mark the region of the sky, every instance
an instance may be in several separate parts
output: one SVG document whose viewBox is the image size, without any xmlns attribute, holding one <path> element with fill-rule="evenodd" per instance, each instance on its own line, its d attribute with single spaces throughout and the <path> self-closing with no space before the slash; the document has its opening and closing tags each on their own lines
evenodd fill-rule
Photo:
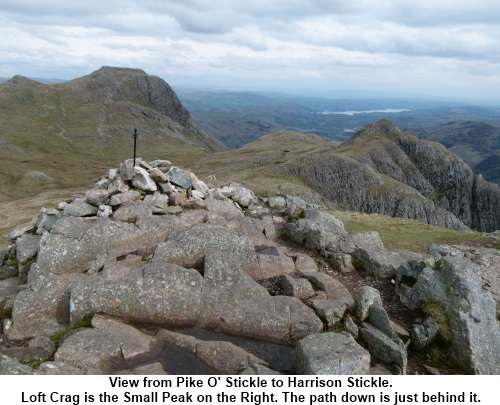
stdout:
<svg viewBox="0 0 500 405">
<path fill-rule="evenodd" d="M 89 73 L 104 65 L 134 67 L 162 77 L 174 86 L 273 91 L 297 94 L 337 97 L 355 97 L 372 96 L 425 97 L 489 103 L 500 102 L 500 0 L 259 0 L 243 1 L 213 0 L 43 0 L 0 0 L 0 78 L 18 74 L 40 78 L 69 79 Z"/>
</svg>

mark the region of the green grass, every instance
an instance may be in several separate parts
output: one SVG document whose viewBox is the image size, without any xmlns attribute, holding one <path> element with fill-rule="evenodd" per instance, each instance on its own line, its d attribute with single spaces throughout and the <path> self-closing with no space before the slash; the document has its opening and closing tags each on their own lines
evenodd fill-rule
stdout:
<svg viewBox="0 0 500 405">
<path fill-rule="evenodd" d="M 366 214 L 344 211 L 333 211 L 334 215 L 343 221 L 348 232 L 371 231 L 378 231 L 387 249 L 403 249 L 421 252 L 426 252 L 430 244 L 456 244 L 474 246 L 490 247 L 500 249 L 500 241 L 484 234 L 474 232 L 466 233 L 455 231 L 448 229 L 420 223 L 416 221 L 412 220 L 397 218 L 393 218 L 375 214 Z"/>
</svg>

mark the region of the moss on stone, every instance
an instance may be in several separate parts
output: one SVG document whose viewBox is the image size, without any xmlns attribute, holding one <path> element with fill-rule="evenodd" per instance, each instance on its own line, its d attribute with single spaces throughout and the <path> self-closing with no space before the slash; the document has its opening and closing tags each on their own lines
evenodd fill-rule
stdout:
<svg viewBox="0 0 500 405">
<path fill-rule="evenodd" d="M 3 303 L 0 303 L 0 320 L 6 319 L 10 319 L 12 316 L 12 308 L 8 307 Z"/>
<path fill-rule="evenodd" d="M 441 304 L 431 301 L 429 301 L 423 304 L 423 311 L 430 316 L 437 322 L 439 326 L 439 330 L 441 337 L 447 341 L 451 341 L 451 333 L 449 321 L 445 308 Z"/>
</svg>

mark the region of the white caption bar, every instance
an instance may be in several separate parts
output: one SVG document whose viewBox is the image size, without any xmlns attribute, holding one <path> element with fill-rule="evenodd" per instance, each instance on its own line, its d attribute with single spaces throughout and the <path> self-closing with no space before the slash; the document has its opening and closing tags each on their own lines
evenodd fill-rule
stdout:
<svg viewBox="0 0 500 405">
<path fill-rule="evenodd" d="M 1 405 L 42 404 L 69 404 L 73 405 L 94 404 L 247 404 L 256 405 L 281 404 L 388 404 L 392 405 L 407 404 L 467 404 L 496 405 L 500 403 L 500 376 L 321 376 L 109 376 L 0 376 L 0 401 Z"/>
</svg>

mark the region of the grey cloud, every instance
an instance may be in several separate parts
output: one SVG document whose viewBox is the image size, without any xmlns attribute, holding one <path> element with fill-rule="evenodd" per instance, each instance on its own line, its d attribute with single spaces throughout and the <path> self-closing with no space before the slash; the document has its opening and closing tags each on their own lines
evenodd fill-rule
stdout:
<svg viewBox="0 0 500 405">
<path fill-rule="evenodd" d="M 211 76 L 214 82 L 247 83 L 267 82 L 288 87 L 298 76 L 305 85 L 322 87 L 338 82 L 359 86 L 379 86 L 407 80 L 408 85 L 435 88 L 434 74 L 455 85 L 460 78 L 463 86 L 475 86 L 493 92 L 491 83 L 500 80 L 500 2 L 496 0 L 372 0 L 254 0 L 250 1 L 210 0 L 96 0 L 78 1 L 46 0 L 1 0 L 0 15 L 0 35 L 6 38 L 0 46 L 0 76 L 35 71 L 38 77 L 45 68 L 51 77 L 63 71 L 66 76 L 90 71 L 102 64 L 136 65 L 157 74 L 185 80 Z M 419 82 L 410 78 L 416 65 L 421 76 Z M 481 71 L 489 79 L 481 81 Z"/>
</svg>

